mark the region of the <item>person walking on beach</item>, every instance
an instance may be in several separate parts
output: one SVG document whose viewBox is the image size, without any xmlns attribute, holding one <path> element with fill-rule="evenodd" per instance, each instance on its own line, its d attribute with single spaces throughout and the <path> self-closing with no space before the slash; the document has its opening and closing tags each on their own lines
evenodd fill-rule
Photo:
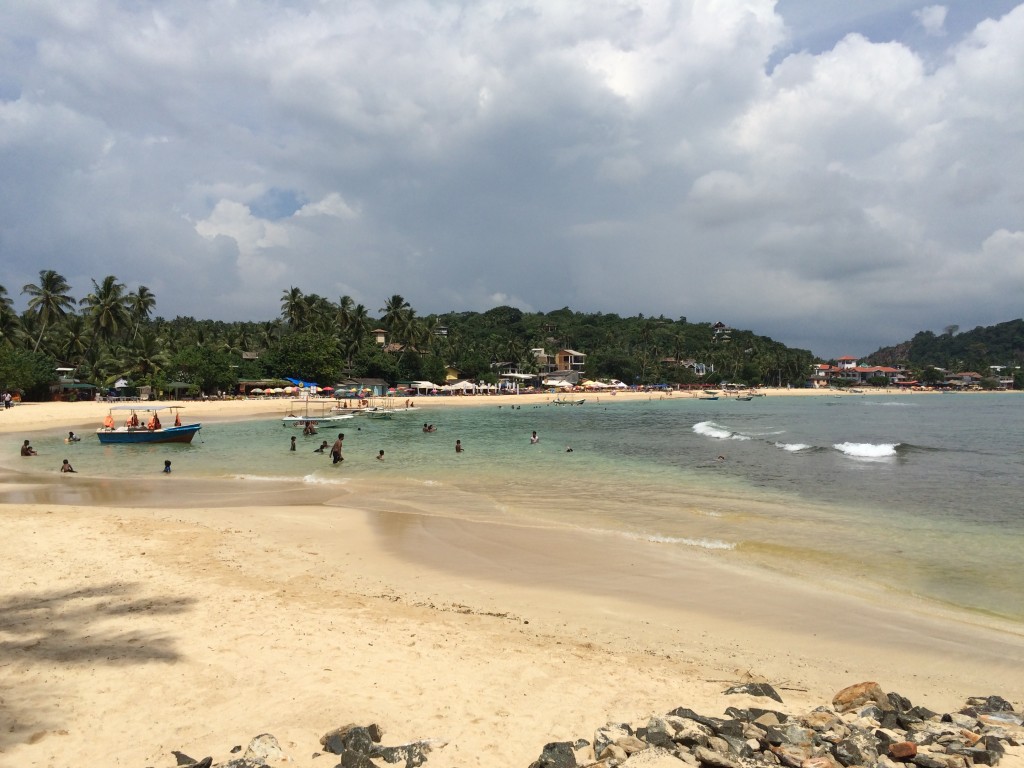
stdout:
<svg viewBox="0 0 1024 768">
<path fill-rule="evenodd" d="M 332 464 L 336 464 L 344 460 L 342 455 L 344 434 L 339 432 L 338 437 L 331 448 Z"/>
<path fill-rule="evenodd" d="M 164 467 L 162 471 L 163 473 L 167 474 L 171 473 L 171 460 L 164 460 Z"/>
<path fill-rule="evenodd" d="M 38 455 L 34 448 L 32 448 L 28 439 L 25 439 L 21 448 L 21 456 L 33 456 Z"/>
<path fill-rule="evenodd" d="M 456 453 L 460 453 L 464 451 L 464 449 L 461 443 L 461 439 L 457 439 L 455 445 L 455 451 Z"/>
<path fill-rule="evenodd" d="M 63 473 L 77 473 L 70 464 L 68 459 L 64 458 L 60 471 Z"/>
</svg>

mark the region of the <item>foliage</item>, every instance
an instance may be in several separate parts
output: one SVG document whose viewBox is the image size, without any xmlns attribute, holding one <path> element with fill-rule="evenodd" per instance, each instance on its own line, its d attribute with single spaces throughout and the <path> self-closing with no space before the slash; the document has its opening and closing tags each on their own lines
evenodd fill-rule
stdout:
<svg viewBox="0 0 1024 768">
<path fill-rule="evenodd" d="M 931 331 L 920 331 L 909 341 L 895 347 L 882 348 L 866 358 L 866 362 L 873 364 L 889 364 L 901 362 L 915 369 L 923 369 L 929 366 L 942 368 L 951 373 L 971 371 L 986 372 L 993 364 L 1014 367 L 1024 364 L 1024 319 L 1018 319 L 986 327 L 980 327 L 957 334 L 958 326 L 952 325 L 946 327 L 943 333 L 938 335 Z"/>
<path fill-rule="evenodd" d="M 67 280 L 53 270 L 41 270 L 39 283 L 22 289 L 30 298 L 27 311 L 18 316 L 5 289 L 0 285 L 0 350 L 38 351 L 48 380 L 57 364 L 74 368 L 77 380 L 104 387 L 121 377 L 162 390 L 171 382 L 188 382 L 196 393 L 233 392 L 239 378 L 252 379 L 289 377 L 333 385 L 345 377 L 380 378 L 390 382 L 424 380 L 442 383 L 449 365 L 474 380 L 496 381 L 500 370 L 542 373 L 534 349 L 551 355 L 563 348 L 587 354 L 586 376 L 643 384 L 661 383 L 707 385 L 721 381 L 802 386 L 813 361 L 812 355 L 742 329 L 719 335 L 710 323 L 689 323 L 688 319 L 578 312 L 566 307 L 543 314 L 501 305 L 482 313 L 460 311 L 420 317 L 410 303 L 397 293 L 387 298 L 375 319 L 363 305 L 344 295 L 336 302 L 291 285 L 281 293 L 279 317 L 259 322 L 226 322 L 183 317 L 153 317 L 157 297 L 143 285 L 132 291 L 113 274 L 92 282 L 90 293 L 78 301 L 70 296 Z M 377 344 L 372 331 L 380 326 L 387 330 L 387 347 Z"/>
<path fill-rule="evenodd" d="M 0 347 L 0 391 L 22 391 L 27 399 L 39 400 L 46 395 L 49 385 L 56 381 L 55 362 L 50 356 L 29 350 L 6 347 Z"/>
</svg>

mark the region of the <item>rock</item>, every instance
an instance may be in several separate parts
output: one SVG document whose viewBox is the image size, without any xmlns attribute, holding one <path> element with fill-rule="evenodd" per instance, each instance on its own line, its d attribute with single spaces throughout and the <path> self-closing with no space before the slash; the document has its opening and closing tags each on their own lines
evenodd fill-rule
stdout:
<svg viewBox="0 0 1024 768">
<path fill-rule="evenodd" d="M 375 743 L 379 743 L 382 737 L 382 732 L 379 726 L 375 724 L 363 727 L 350 724 L 329 732 L 320 738 L 320 744 L 327 752 L 340 755 L 346 750 L 350 750 L 364 754 L 368 754 Z"/>
<path fill-rule="evenodd" d="M 629 725 L 617 723 L 607 723 L 606 725 L 598 729 L 595 733 L 593 741 L 595 754 L 600 758 L 605 748 L 611 744 L 615 743 L 622 738 L 633 735 L 633 730 Z"/>
<path fill-rule="evenodd" d="M 738 694 L 745 694 L 753 696 L 758 696 L 769 697 L 781 703 L 784 701 L 771 685 L 766 683 L 749 683 L 731 687 L 724 691 L 725 695 Z"/>
<path fill-rule="evenodd" d="M 821 756 L 813 757 L 806 760 L 802 763 L 801 768 L 839 768 L 838 764 L 831 756 L 822 755 Z"/>
<path fill-rule="evenodd" d="M 966 702 L 967 707 L 977 709 L 978 711 L 991 713 L 994 712 L 1013 712 L 1014 710 L 1011 704 L 1000 696 L 990 696 L 986 697 L 969 697 Z"/>
<path fill-rule="evenodd" d="M 740 768 L 740 763 L 736 760 L 728 756 L 705 747 L 697 746 L 693 754 L 702 766 L 709 768 Z"/>
<path fill-rule="evenodd" d="M 374 758 L 380 757 L 390 764 L 404 762 L 406 768 L 416 768 L 427 761 L 427 756 L 433 747 L 429 741 L 419 741 L 408 744 L 388 747 L 376 746 L 371 751 L 370 756 Z"/>
<path fill-rule="evenodd" d="M 598 756 L 601 760 L 610 762 L 613 761 L 618 764 L 626 760 L 628 756 L 624 750 L 616 744 L 608 744 L 601 752 Z"/>
<path fill-rule="evenodd" d="M 675 747 L 674 739 L 675 731 L 674 727 L 666 718 L 658 717 L 651 717 L 648 721 L 646 728 L 642 729 L 643 733 L 642 737 L 649 745 L 663 748 L 670 751 Z"/>
<path fill-rule="evenodd" d="M 682 768 L 681 760 L 665 749 L 654 747 L 634 754 L 621 763 L 621 768 Z"/>
<path fill-rule="evenodd" d="M 538 760 L 531 764 L 530 768 L 576 768 L 577 764 L 572 743 L 566 742 L 558 742 L 546 744 Z"/>
<path fill-rule="evenodd" d="M 884 711 L 892 708 L 886 696 L 877 682 L 862 682 L 843 689 L 834 695 L 832 705 L 837 712 L 847 712 L 872 702 L 878 704 Z"/>
<path fill-rule="evenodd" d="M 635 736 L 627 736 L 615 742 L 627 755 L 631 755 L 649 748 L 649 745 L 643 740 Z"/>
<path fill-rule="evenodd" d="M 888 756 L 894 760 L 905 761 L 917 755 L 917 746 L 914 742 L 904 741 L 891 743 L 887 747 Z"/>
<path fill-rule="evenodd" d="M 251 740 L 242 758 L 264 763 L 273 761 L 290 760 L 291 758 L 285 754 L 277 740 L 272 734 L 261 734 Z"/>
<path fill-rule="evenodd" d="M 674 742 L 688 748 L 696 746 L 709 746 L 711 739 L 715 733 L 710 728 L 693 720 L 685 719 L 680 719 L 680 724 L 677 728 L 673 737 Z"/>
</svg>

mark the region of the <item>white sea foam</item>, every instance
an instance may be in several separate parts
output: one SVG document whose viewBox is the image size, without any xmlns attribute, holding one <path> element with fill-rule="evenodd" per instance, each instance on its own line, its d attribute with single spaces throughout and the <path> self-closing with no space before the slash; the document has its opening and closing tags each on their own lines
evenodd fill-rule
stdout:
<svg viewBox="0 0 1024 768">
<path fill-rule="evenodd" d="M 253 482 L 272 482 L 276 483 L 289 482 L 305 482 L 305 477 L 290 476 L 269 476 L 249 474 L 234 474 L 229 476 L 233 479 L 242 480 Z"/>
<path fill-rule="evenodd" d="M 692 428 L 695 433 L 710 437 L 717 439 L 750 440 L 750 437 L 739 433 L 733 432 L 722 426 L 710 421 L 696 423 Z"/>
<path fill-rule="evenodd" d="M 338 478 L 326 478 L 311 474 L 302 478 L 302 481 L 307 484 L 326 485 L 344 485 L 348 483 L 348 478 L 344 477 Z"/>
<path fill-rule="evenodd" d="M 774 442 L 775 447 L 776 447 L 789 452 L 796 452 L 812 448 L 811 445 L 799 443 L 788 443 Z"/>
<path fill-rule="evenodd" d="M 637 536 L 639 539 L 661 544 L 678 544 L 710 550 L 731 550 L 735 549 L 736 544 L 715 539 L 699 538 L 686 538 L 663 536 L 651 535 L 649 536 Z"/>
<path fill-rule="evenodd" d="M 895 456 L 899 443 L 885 443 L 881 444 L 861 443 L 854 443 L 847 442 L 843 443 L 834 444 L 833 447 L 846 455 L 857 458 L 883 458 Z"/>
</svg>

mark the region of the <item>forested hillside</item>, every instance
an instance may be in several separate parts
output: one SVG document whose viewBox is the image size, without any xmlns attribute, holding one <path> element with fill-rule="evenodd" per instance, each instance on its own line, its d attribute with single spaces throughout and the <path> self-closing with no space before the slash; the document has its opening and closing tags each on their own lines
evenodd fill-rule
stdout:
<svg viewBox="0 0 1024 768">
<path fill-rule="evenodd" d="M 105 388 L 120 378 L 165 392 L 171 383 L 186 393 L 234 392 L 240 379 L 295 377 L 325 385 L 350 377 L 378 377 L 393 383 L 422 379 L 443 382 L 449 365 L 466 378 L 494 383 L 501 367 L 513 366 L 524 372 L 538 371 L 532 349 L 542 348 L 550 355 L 565 347 L 587 354 L 586 377 L 615 378 L 631 384 L 733 382 L 803 386 L 814 359 L 808 350 L 793 349 L 754 332 L 668 318 L 575 312 L 567 308 L 545 313 L 527 313 L 506 305 L 482 313 L 462 312 L 421 316 L 401 295 L 390 296 L 376 312 L 344 295 L 337 303 L 293 286 L 282 292 L 279 317 L 259 321 L 227 322 L 181 317 L 168 320 L 156 315 L 157 297 L 143 285 L 131 292 L 114 275 L 93 282 L 93 291 L 77 300 L 64 277 L 53 270 L 41 270 L 39 282 L 22 287 L 28 301 L 27 310 L 18 314 L 4 287 L 0 285 L 0 388 L 20 390 L 33 399 L 48 398 L 58 367 L 71 368 L 77 381 Z M 385 329 L 387 347 L 377 344 L 375 330 Z"/>
<path fill-rule="evenodd" d="M 984 373 L 992 366 L 1016 366 L 1024 364 L 1024 319 L 1018 319 L 986 327 L 977 327 L 971 331 L 959 332 L 958 326 L 948 326 L 940 335 L 930 331 L 919 332 L 910 340 L 894 346 L 880 349 L 865 359 L 869 363 L 880 365 L 904 364 L 917 369 L 933 366 L 953 372 L 972 371 Z"/>
</svg>

